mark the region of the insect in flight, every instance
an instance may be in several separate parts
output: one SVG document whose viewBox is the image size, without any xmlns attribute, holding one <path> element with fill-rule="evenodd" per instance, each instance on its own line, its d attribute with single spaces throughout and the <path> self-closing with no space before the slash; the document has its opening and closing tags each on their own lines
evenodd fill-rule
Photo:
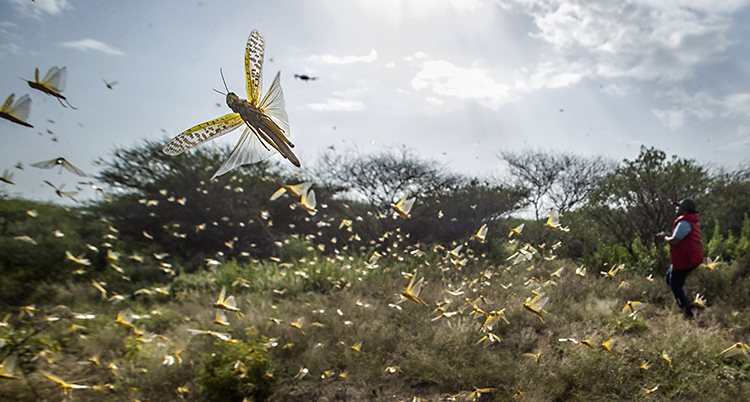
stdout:
<svg viewBox="0 0 750 402">
<path fill-rule="evenodd" d="M 62 93 L 65 90 L 67 74 L 67 68 L 65 67 L 59 68 L 53 65 L 41 81 L 39 79 L 39 68 L 35 69 L 35 81 L 30 81 L 26 80 L 29 86 L 53 97 L 57 98 L 61 105 L 65 106 L 62 101 L 64 100 L 70 108 L 76 110 L 77 108 L 73 107 Z"/>
<path fill-rule="evenodd" d="M 278 152 L 296 166 L 300 166 L 299 160 L 291 150 L 294 146 L 287 137 L 289 133 L 289 125 L 282 90 L 280 84 L 280 71 L 275 77 L 266 95 L 261 99 L 262 74 L 265 40 L 259 31 L 253 30 L 250 35 L 246 46 L 245 59 L 247 100 L 240 99 L 235 93 L 227 91 L 226 100 L 227 104 L 233 112 L 213 120 L 195 126 L 179 134 L 164 146 L 163 152 L 169 155 L 177 155 L 198 145 L 226 134 L 238 128 L 244 123 L 246 127 L 229 158 L 213 175 L 212 179 L 242 165 L 258 162 L 266 159 Z"/>
<path fill-rule="evenodd" d="M 43 169 L 51 169 L 56 166 L 60 166 L 60 170 L 59 173 L 61 173 L 63 168 L 77 175 L 82 177 L 86 177 L 86 174 L 81 170 L 73 165 L 64 158 L 62 157 L 58 158 L 39 162 L 31 164 L 31 166 Z"/>
<path fill-rule="evenodd" d="M 105 83 L 106 87 L 112 90 L 114 85 L 118 84 L 120 82 L 116 81 L 108 82 L 107 80 L 103 79 L 101 80 Z"/>
<path fill-rule="evenodd" d="M 28 117 L 30 110 L 31 100 L 29 95 L 25 94 L 20 97 L 17 102 L 14 103 L 15 94 L 11 93 L 3 104 L 0 110 L 0 117 L 1 117 L 13 122 L 24 126 L 33 128 L 33 126 L 25 121 Z"/>
</svg>

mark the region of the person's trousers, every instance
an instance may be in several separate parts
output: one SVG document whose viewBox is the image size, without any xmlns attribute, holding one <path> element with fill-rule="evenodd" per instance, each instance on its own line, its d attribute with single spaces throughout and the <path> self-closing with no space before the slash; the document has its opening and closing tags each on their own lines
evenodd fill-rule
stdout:
<svg viewBox="0 0 750 402">
<path fill-rule="evenodd" d="M 665 276 L 665 281 L 672 291 L 677 301 L 678 306 L 682 309 L 685 315 L 690 317 L 693 315 L 690 301 L 686 295 L 683 288 L 687 277 L 695 268 L 679 270 L 674 270 L 671 264 Z"/>
</svg>

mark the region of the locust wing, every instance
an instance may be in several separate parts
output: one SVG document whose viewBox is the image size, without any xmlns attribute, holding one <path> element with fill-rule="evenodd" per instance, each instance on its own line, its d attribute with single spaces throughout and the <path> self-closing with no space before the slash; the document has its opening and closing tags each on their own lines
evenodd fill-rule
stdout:
<svg viewBox="0 0 750 402">
<path fill-rule="evenodd" d="M 250 35 L 246 47 L 245 59 L 246 79 L 246 88 L 248 96 L 248 100 L 253 106 L 257 106 L 260 101 L 260 97 L 262 84 L 262 75 L 264 55 L 265 40 L 258 30 L 253 30 Z"/>
<path fill-rule="evenodd" d="M 244 122 L 238 113 L 231 113 L 218 118 L 195 126 L 181 133 L 168 142 L 163 148 L 164 153 L 170 155 L 178 155 L 185 151 L 210 140 L 220 137 L 240 127 Z"/>
</svg>

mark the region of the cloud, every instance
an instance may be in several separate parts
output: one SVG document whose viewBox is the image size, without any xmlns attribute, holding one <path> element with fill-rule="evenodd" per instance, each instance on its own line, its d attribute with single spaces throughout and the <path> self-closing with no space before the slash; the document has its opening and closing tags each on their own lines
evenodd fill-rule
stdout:
<svg viewBox="0 0 750 402">
<path fill-rule="evenodd" d="M 684 126 L 685 122 L 685 111 L 676 109 L 665 110 L 653 109 L 651 111 L 657 118 L 661 120 L 663 124 L 667 126 L 672 132 Z"/>
<path fill-rule="evenodd" d="M 348 64 L 361 62 L 368 63 L 374 62 L 377 58 L 377 52 L 373 49 L 368 56 L 345 56 L 341 57 L 330 55 L 313 55 L 309 56 L 309 60 L 314 62 L 332 64 Z"/>
<path fill-rule="evenodd" d="M 317 103 L 309 104 L 308 107 L 314 110 L 319 111 L 360 111 L 365 109 L 365 105 L 362 101 L 351 100 L 336 98 L 329 98 L 326 103 Z"/>
<path fill-rule="evenodd" d="M 496 82 L 489 74 L 488 70 L 476 68 L 466 68 L 457 66 L 447 60 L 431 60 L 421 63 L 421 69 L 410 82 L 414 90 L 428 90 L 437 95 L 455 97 L 461 99 L 473 99 L 483 106 L 495 109 L 508 99 L 510 86 Z"/>
<path fill-rule="evenodd" d="M 4 44 L 0 44 L 0 57 L 4 57 L 9 54 L 14 55 L 18 55 L 22 54 L 22 50 L 21 47 L 16 44 L 12 43 L 2 43 Z"/>
<path fill-rule="evenodd" d="M 8 1 L 19 16 L 41 20 L 44 14 L 55 15 L 59 15 L 66 10 L 72 10 L 73 6 L 66 0 L 37 0 L 33 1 L 25 0 L 8 0 Z"/>
<path fill-rule="evenodd" d="M 750 116 L 750 93 L 738 93 L 727 95 L 721 102 L 722 106 L 723 106 L 727 109 L 722 116 L 725 117 L 733 117 L 739 115 L 743 115 Z"/>
<path fill-rule="evenodd" d="M 60 44 L 61 46 L 73 48 L 85 51 L 92 50 L 98 51 L 110 55 L 125 55 L 125 53 L 102 42 L 92 39 L 83 39 L 77 41 L 69 42 L 65 42 Z"/>
<path fill-rule="evenodd" d="M 566 61 L 588 64 L 596 74 L 606 77 L 628 77 L 642 80 L 679 81 L 691 77 L 697 66 L 710 62 L 731 44 L 726 35 L 731 23 L 731 13 L 747 5 L 748 1 L 715 2 L 698 0 L 675 0 L 667 2 L 652 0 L 625 2 L 614 0 L 601 1 L 519 0 L 509 0 L 506 5 L 517 6 L 531 16 L 538 30 L 530 35 L 552 44 Z"/>
<path fill-rule="evenodd" d="M 691 95 L 682 89 L 675 89 L 661 93 L 657 93 L 657 96 L 666 97 L 674 106 L 668 110 L 652 109 L 653 113 L 672 130 L 682 127 L 686 123 L 688 118 L 696 118 L 701 121 L 709 121 L 718 115 L 723 118 L 732 118 L 744 116 L 750 116 L 750 93 L 735 93 L 726 95 L 721 98 L 717 98 L 705 92 L 697 92 Z"/>
<path fill-rule="evenodd" d="M 627 90 L 628 89 L 623 86 L 615 84 L 610 84 L 604 87 L 603 86 L 603 91 L 608 94 L 617 96 L 622 97 L 626 96 L 628 92 Z"/>
</svg>

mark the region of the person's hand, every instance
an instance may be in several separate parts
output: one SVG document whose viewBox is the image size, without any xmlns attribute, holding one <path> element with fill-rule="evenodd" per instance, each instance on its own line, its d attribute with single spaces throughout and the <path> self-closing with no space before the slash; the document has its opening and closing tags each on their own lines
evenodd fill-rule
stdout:
<svg viewBox="0 0 750 402">
<path fill-rule="evenodd" d="M 656 236 L 657 239 L 664 240 L 667 235 L 664 231 L 657 233 Z"/>
</svg>

